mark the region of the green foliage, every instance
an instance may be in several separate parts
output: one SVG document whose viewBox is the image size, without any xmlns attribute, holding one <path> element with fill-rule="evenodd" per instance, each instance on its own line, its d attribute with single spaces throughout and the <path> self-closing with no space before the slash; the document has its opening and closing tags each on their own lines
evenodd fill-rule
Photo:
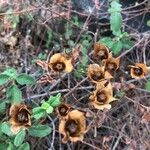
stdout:
<svg viewBox="0 0 150 150">
<path fill-rule="evenodd" d="M 146 83 L 145 88 L 146 90 L 150 92 L 150 81 L 149 79 Z"/>
<path fill-rule="evenodd" d="M 33 111 L 33 116 L 32 114 L 33 118 L 34 118 L 38 120 L 39 119 L 46 116 L 47 114 L 51 114 L 53 112 L 54 108 L 60 105 L 61 101 L 60 102 L 61 96 L 60 92 L 59 94 L 58 94 L 55 96 L 50 96 L 50 98 L 46 101 L 44 100 L 40 103 L 42 103 L 41 106 L 33 108 L 32 113 Z"/>
<path fill-rule="evenodd" d="M 29 128 L 29 135 L 33 136 L 34 137 L 44 137 L 50 134 L 51 132 L 51 128 L 49 126 L 45 125 L 37 125 L 35 126 L 31 126 L 33 127 Z"/>
<path fill-rule="evenodd" d="M 9 136 L 12 136 L 13 134 L 11 131 L 10 126 L 7 122 L 3 122 L 1 125 L 1 132 Z"/>
<path fill-rule="evenodd" d="M 40 107 L 37 107 L 32 109 L 33 115 L 32 116 L 36 119 L 38 120 L 39 119 L 45 116 L 46 114 L 45 109 L 44 109 Z"/>
<path fill-rule="evenodd" d="M 147 26 L 149 26 L 150 28 L 150 20 L 147 21 Z"/>
<path fill-rule="evenodd" d="M 0 103 L 0 113 L 1 113 L 5 110 L 6 106 L 6 101 L 4 101 Z"/>
<path fill-rule="evenodd" d="M 61 102 L 60 103 L 61 95 L 59 92 L 56 96 L 50 96 L 50 97 L 47 102 L 50 106 L 55 107 L 59 106 Z"/>
<path fill-rule="evenodd" d="M 14 141 L 14 145 L 17 147 L 21 145 L 23 142 L 25 138 L 26 133 L 24 129 L 23 129 L 19 131 L 15 137 Z"/>
<path fill-rule="evenodd" d="M 35 83 L 35 79 L 31 76 L 24 73 L 21 73 L 23 74 L 19 74 L 16 78 L 16 81 L 21 85 L 27 85 L 34 84 Z"/>
<path fill-rule="evenodd" d="M 121 33 L 122 19 L 121 12 L 122 8 L 121 10 L 121 5 L 117 2 L 116 1 L 112 1 L 111 4 L 111 6 L 108 10 L 108 11 L 110 14 L 110 21 L 111 29 L 114 35 L 119 36 Z"/>
<path fill-rule="evenodd" d="M 8 100 L 12 103 L 11 104 L 15 103 L 19 103 L 18 104 L 22 102 L 22 94 L 21 90 L 16 86 L 18 85 L 13 84 L 15 85 L 13 85 L 8 88 L 7 89 L 6 95 L 7 99 Z"/>
<path fill-rule="evenodd" d="M 2 85 L 6 83 L 10 80 L 10 76 L 9 76 L 5 74 L 0 74 L 0 85 Z"/>
<path fill-rule="evenodd" d="M 30 150 L 30 146 L 28 142 L 27 142 L 25 143 L 24 143 L 20 146 L 18 150 Z"/>
<path fill-rule="evenodd" d="M 12 79 L 16 79 L 17 75 L 17 73 L 16 69 L 12 68 L 8 68 L 1 74 L 9 76 L 11 79 L 12 81 Z"/>
<path fill-rule="evenodd" d="M 129 35 L 127 34 L 129 33 L 123 32 L 122 31 L 122 19 L 121 10 L 122 12 L 121 6 L 118 0 L 113 0 L 115 1 L 112 1 L 109 9 L 108 10 L 109 14 L 110 12 L 110 24 L 111 30 L 114 36 L 113 38 L 107 37 L 105 37 L 99 40 L 98 42 L 103 44 L 105 45 L 112 50 L 113 54 L 116 55 L 120 53 L 122 49 L 127 49 L 131 48 L 134 44 L 130 39 Z"/>
</svg>

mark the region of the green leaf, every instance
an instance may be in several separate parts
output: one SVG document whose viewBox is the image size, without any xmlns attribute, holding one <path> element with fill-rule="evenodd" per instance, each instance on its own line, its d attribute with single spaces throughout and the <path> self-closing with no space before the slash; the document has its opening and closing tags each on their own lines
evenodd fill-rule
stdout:
<svg viewBox="0 0 150 150">
<path fill-rule="evenodd" d="M 113 42 L 111 38 L 109 37 L 105 37 L 101 39 L 97 42 L 103 44 L 109 48 L 111 48 L 113 44 Z"/>
<path fill-rule="evenodd" d="M 30 150 L 30 146 L 28 142 L 27 142 L 25 143 L 24 143 L 20 146 L 18 150 Z"/>
<path fill-rule="evenodd" d="M 147 21 L 147 26 L 149 26 L 150 28 L 150 20 Z"/>
<path fill-rule="evenodd" d="M 8 100 L 13 104 L 14 103 L 18 103 L 18 104 L 22 102 L 22 93 L 18 87 L 16 86 L 18 85 L 13 84 L 15 85 L 13 85 L 7 89 L 6 95 Z"/>
<path fill-rule="evenodd" d="M 150 81 L 149 79 L 146 83 L 145 88 L 146 90 L 150 92 Z"/>
<path fill-rule="evenodd" d="M 108 11 L 110 14 L 110 21 L 111 29 L 114 35 L 119 36 L 121 35 L 121 31 L 122 21 L 121 9 L 122 11 L 121 6 L 117 1 L 113 1 L 112 3 L 111 1 L 111 6 L 108 10 Z"/>
<path fill-rule="evenodd" d="M 60 103 L 61 95 L 59 92 L 56 96 L 50 96 L 49 100 L 47 101 L 52 107 L 56 107 L 60 105 L 61 101 Z"/>
<path fill-rule="evenodd" d="M 10 77 L 12 78 L 10 79 L 16 79 L 17 75 L 17 73 L 16 69 L 12 68 L 8 68 L 1 74 L 4 74 Z"/>
<path fill-rule="evenodd" d="M 14 147 L 12 143 L 10 141 L 8 144 L 7 150 L 14 150 Z"/>
<path fill-rule="evenodd" d="M 6 83 L 10 80 L 10 76 L 9 76 L 5 74 L 0 74 L 0 85 L 2 85 Z"/>
<path fill-rule="evenodd" d="M 49 126 L 45 125 L 37 125 L 35 126 L 31 126 L 33 127 L 29 128 L 29 134 L 34 137 L 44 137 L 51 133 L 51 128 Z"/>
<path fill-rule="evenodd" d="M 27 85 L 34 84 L 35 83 L 35 79 L 31 76 L 23 73 L 19 75 L 18 75 L 16 79 L 17 82 L 21 85 Z"/>
<path fill-rule="evenodd" d="M 0 143 L 0 150 L 5 150 L 5 148 L 9 145 L 5 143 L 4 143 Z"/>
<path fill-rule="evenodd" d="M 5 134 L 9 136 L 12 136 L 13 134 L 11 131 L 10 126 L 7 122 L 3 122 L 1 125 L 1 131 Z"/>
<path fill-rule="evenodd" d="M 116 55 L 117 53 L 118 55 L 120 51 L 121 53 L 122 48 L 122 44 L 120 40 L 118 41 L 114 41 L 114 42 L 111 48 L 114 55 L 115 54 Z"/>
<path fill-rule="evenodd" d="M 122 38 L 121 40 L 123 48 L 128 49 L 129 49 L 135 44 L 128 38 Z"/>
<path fill-rule="evenodd" d="M 22 131 L 18 131 L 20 132 L 16 134 L 18 135 L 16 135 L 14 140 L 14 144 L 16 147 L 20 146 L 23 142 L 25 138 L 26 133 L 24 129 L 20 130 Z"/>
<path fill-rule="evenodd" d="M 46 115 L 46 111 L 42 108 L 41 107 L 37 107 L 33 109 L 32 110 L 33 114 L 32 115 L 34 118 L 38 120 L 39 119 L 45 116 Z"/>
<path fill-rule="evenodd" d="M 45 109 L 45 110 L 51 105 L 47 102 L 43 102 L 41 106 L 41 108 Z"/>
<path fill-rule="evenodd" d="M 1 113 L 5 110 L 6 106 L 6 102 L 5 101 L 1 103 L 0 104 L 0 113 Z"/>
<path fill-rule="evenodd" d="M 52 108 L 54 107 L 50 106 L 46 109 L 46 111 L 48 114 L 52 113 L 54 109 Z"/>
</svg>

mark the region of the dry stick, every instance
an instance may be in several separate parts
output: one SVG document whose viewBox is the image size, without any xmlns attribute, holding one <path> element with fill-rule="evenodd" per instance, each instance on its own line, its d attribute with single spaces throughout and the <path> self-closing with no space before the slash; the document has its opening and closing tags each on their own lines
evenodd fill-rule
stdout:
<svg viewBox="0 0 150 150">
<path fill-rule="evenodd" d="M 127 124 L 124 124 L 121 130 L 121 132 L 119 132 L 119 135 L 112 149 L 113 150 L 115 150 L 117 148 L 117 144 L 118 145 L 120 140 L 122 136 L 122 133 L 126 125 Z"/>
<path fill-rule="evenodd" d="M 132 49 L 139 45 L 144 39 L 145 37 L 142 38 L 142 39 L 131 48 L 128 50 L 124 52 L 119 56 L 116 58 L 121 58 L 122 57 L 131 51 L 132 51 Z"/>
<path fill-rule="evenodd" d="M 100 150 L 101 150 L 101 149 L 91 144 L 84 141 L 80 141 L 83 143 L 93 148 L 93 149 Z"/>
<path fill-rule="evenodd" d="M 40 9 L 40 7 L 38 8 L 32 8 L 19 11 L 10 12 L 4 13 L 0 13 L 0 16 L 9 15 L 17 14 L 21 14 L 29 12 Z"/>
<path fill-rule="evenodd" d="M 48 117 L 50 120 L 52 124 L 53 128 L 52 137 L 50 149 L 49 147 L 48 150 L 51 150 L 53 146 L 55 137 L 55 125 L 53 120 L 49 115 Z"/>
<path fill-rule="evenodd" d="M 78 83 L 77 84 L 75 87 L 70 90 L 70 92 L 68 92 L 65 96 L 64 94 L 64 98 L 65 98 L 69 95 L 80 85 L 88 79 L 88 77 L 85 78 L 81 81 Z"/>
<path fill-rule="evenodd" d="M 150 110 L 150 108 L 139 103 L 140 102 L 135 101 L 132 99 L 126 96 L 125 97 L 125 98 L 133 102 L 133 103 L 137 103 L 135 104 L 139 105 L 147 110 Z"/>
</svg>

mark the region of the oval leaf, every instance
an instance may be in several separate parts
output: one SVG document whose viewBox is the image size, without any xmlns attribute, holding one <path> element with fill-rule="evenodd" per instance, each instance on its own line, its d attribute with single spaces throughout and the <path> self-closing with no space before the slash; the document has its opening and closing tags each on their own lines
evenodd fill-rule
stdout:
<svg viewBox="0 0 150 150">
<path fill-rule="evenodd" d="M 18 104 L 22 102 L 22 93 L 18 87 L 16 86 L 18 85 L 12 85 L 12 86 L 8 88 L 6 93 L 7 97 L 8 100 L 13 104 L 14 103 L 18 103 Z"/>
<path fill-rule="evenodd" d="M 44 137 L 51 133 L 51 128 L 49 126 L 43 125 L 36 125 L 38 126 L 33 126 L 30 128 L 29 129 L 29 134 L 34 137 Z"/>
<path fill-rule="evenodd" d="M 10 126 L 7 122 L 3 122 L 1 125 L 1 131 L 5 134 L 9 136 L 12 136 L 13 134 L 11 131 Z"/>
<path fill-rule="evenodd" d="M 32 116 L 36 119 L 39 119 L 45 116 L 46 114 L 46 113 L 44 109 L 40 107 L 37 107 L 32 110 L 33 114 Z"/>
<path fill-rule="evenodd" d="M 6 83 L 10 80 L 10 77 L 9 76 L 4 74 L 0 74 L 0 85 L 2 85 Z"/>
<path fill-rule="evenodd" d="M 25 143 L 24 143 L 20 146 L 18 150 L 30 150 L 30 146 L 28 142 L 27 142 Z"/>
<path fill-rule="evenodd" d="M 24 129 L 22 129 L 16 136 L 14 140 L 14 144 L 17 148 L 19 146 L 23 143 L 26 133 Z"/>
<path fill-rule="evenodd" d="M 112 46 L 113 47 L 111 47 L 113 54 L 117 55 L 115 54 L 119 54 L 119 51 L 120 53 L 122 49 L 122 45 L 121 41 L 115 41 Z"/>
<path fill-rule="evenodd" d="M 17 76 L 16 81 L 21 85 L 27 85 L 34 84 L 35 83 L 35 79 L 31 76 L 26 74 L 21 74 Z"/>
</svg>

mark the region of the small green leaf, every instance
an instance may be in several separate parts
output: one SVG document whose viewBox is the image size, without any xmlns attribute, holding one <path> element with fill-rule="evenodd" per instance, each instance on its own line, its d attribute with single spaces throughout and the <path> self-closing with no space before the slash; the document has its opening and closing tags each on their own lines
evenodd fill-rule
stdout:
<svg viewBox="0 0 150 150">
<path fill-rule="evenodd" d="M 54 109 L 52 108 L 54 107 L 50 106 L 46 109 L 46 111 L 48 114 L 52 113 Z"/>
<path fill-rule="evenodd" d="M 147 26 L 149 26 L 150 28 L 150 20 L 147 21 Z"/>
<path fill-rule="evenodd" d="M 47 102 L 43 102 L 41 106 L 41 108 L 45 109 L 45 110 L 51 105 Z"/>
<path fill-rule="evenodd" d="M 31 76 L 23 73 L 19 75 L 18 75 L 16 79 L 17 82 L 21 85 L 27 85 L 34 84 L 35 83 L 35 79 Z"/>
<path fill-rule="evenodd" d="M 28 142 L 27 142 L 25 143 L 24 143 L 20 146 L 18 150 L 30 150 L 30 146 Z"/>
<path fill-rule="evenodd" d="M 47 101 L 52 107 L 56 107 L 60 105 L 61 101 L 60 103 L 61 95 L 59 92 L 56 96 L 50 96 L 49 100 Z"/>
<path fill-rule="evenodd" d="M 121 31 L 122 21 L 121 9 L 122 11 L 121 6 L 117 1 L 112 1 L 111 4 L 111 6 L 108 11 L 110 14 L 110 21 L 111 29 L 114 35 L 119 36 L 121 35 Z"/>
<path fill-rule="evenodd" d="M 12 68 L 8 68 L 1 74 L 4 74 L 10 77 L 12 78 L 10 79 L 16 79 L 17 75 L 17 73 L 16 69 Z"/>
<path fill-rule="evenodd" d="M 8 100 L 13 104 L 14 103 L 18 103 L 18 104 L 22 102 L 22 93 L 18 87 L 16 86 L 18 85 L 13 84 L 15 85 L 13 85 L 7 89 L 6 95 Z"/>
<path fill-rule="evenodd" d="M 109 48 L 111 48 L 113 44 L 113 42 L 111 38 L 109 37 L 105 37 L 101 39 L 97 42 L 103 44 Z"/>
<path fill-rule="evenodd" d="M 129 49 L 135 44 L 128 38 L 122 38 L 121 40 L 123 48 L 128 49 Z"/>
<path fill-rule="evenodd" d="M 10 141 L 8 144 L 7 150 L 14 150 L 14 147 L 12 143 Z"/>
<path fill-rule="evenodd" d="M 11 131 L 10 126 L 7 122 L 3 122 L 1 125 L 1 131 L 5 134 L 9 136 L 12 136 L 13 134 Z"/>
<path fill-rule="evenodd" d="M 37 125 L 35 126 L 31 126 L 33 127 L 29 128 L 29 134 L 34 137 L 44 137 L 51 133 L 51 128 L 49 126 L 45 125 Z"/>
<path fill-rule="evenodd" d="M 26 133 L 24 129 L 20 130 L 22 131 L 18 131 L 20 132 L 16 134 L 18 135 L 16 135 L 14 140 L 14 144 L 16 147 L 20 146 L 23 142 L 25 138 Z"/>
<path fill-rule="evenodd" d="M 36 119 L 38 120 L 39 119 L 45 116 L 46 115 L 46 111 L 42 108 L 41 107 L 37 107 L 33 109 L 32 112 L 33 112 L 32 116 Z"/>
<path fill-rule="evenodd" d="M 6 106 L 6 102 L 5 101 L 1 103 L 0 104 L 0 113 L 1 113 L 5 110 Z"/>
<path fill-rule="evenodd" d="M 0 150 L 5 150 L 8 145 L 9 144 L 3 143 L 1 141 L 0 146 Z"/>
<path fill-rule="evenodd" d="M 111 48 L 114 55 L 115 53 L 115 55 L 119 54 L 120 51 L 121 53 L 122 48 L 122 44 L 120 40 L 118 41 L 114 41 L 114 42 Z"/>
<path fill-rule="evenodd" d="M 150 81 L 149 79 L 146 83 L 145 88 L 146 90 L 150 92 Z"/>
<path fill-rule="evenodd" d="M 0 85 L 2 85 L 6 83 L 10 80 L 10 76 L 7 75 L 2 73 L 1 75 L 0 73 Z"/>
</svg>

